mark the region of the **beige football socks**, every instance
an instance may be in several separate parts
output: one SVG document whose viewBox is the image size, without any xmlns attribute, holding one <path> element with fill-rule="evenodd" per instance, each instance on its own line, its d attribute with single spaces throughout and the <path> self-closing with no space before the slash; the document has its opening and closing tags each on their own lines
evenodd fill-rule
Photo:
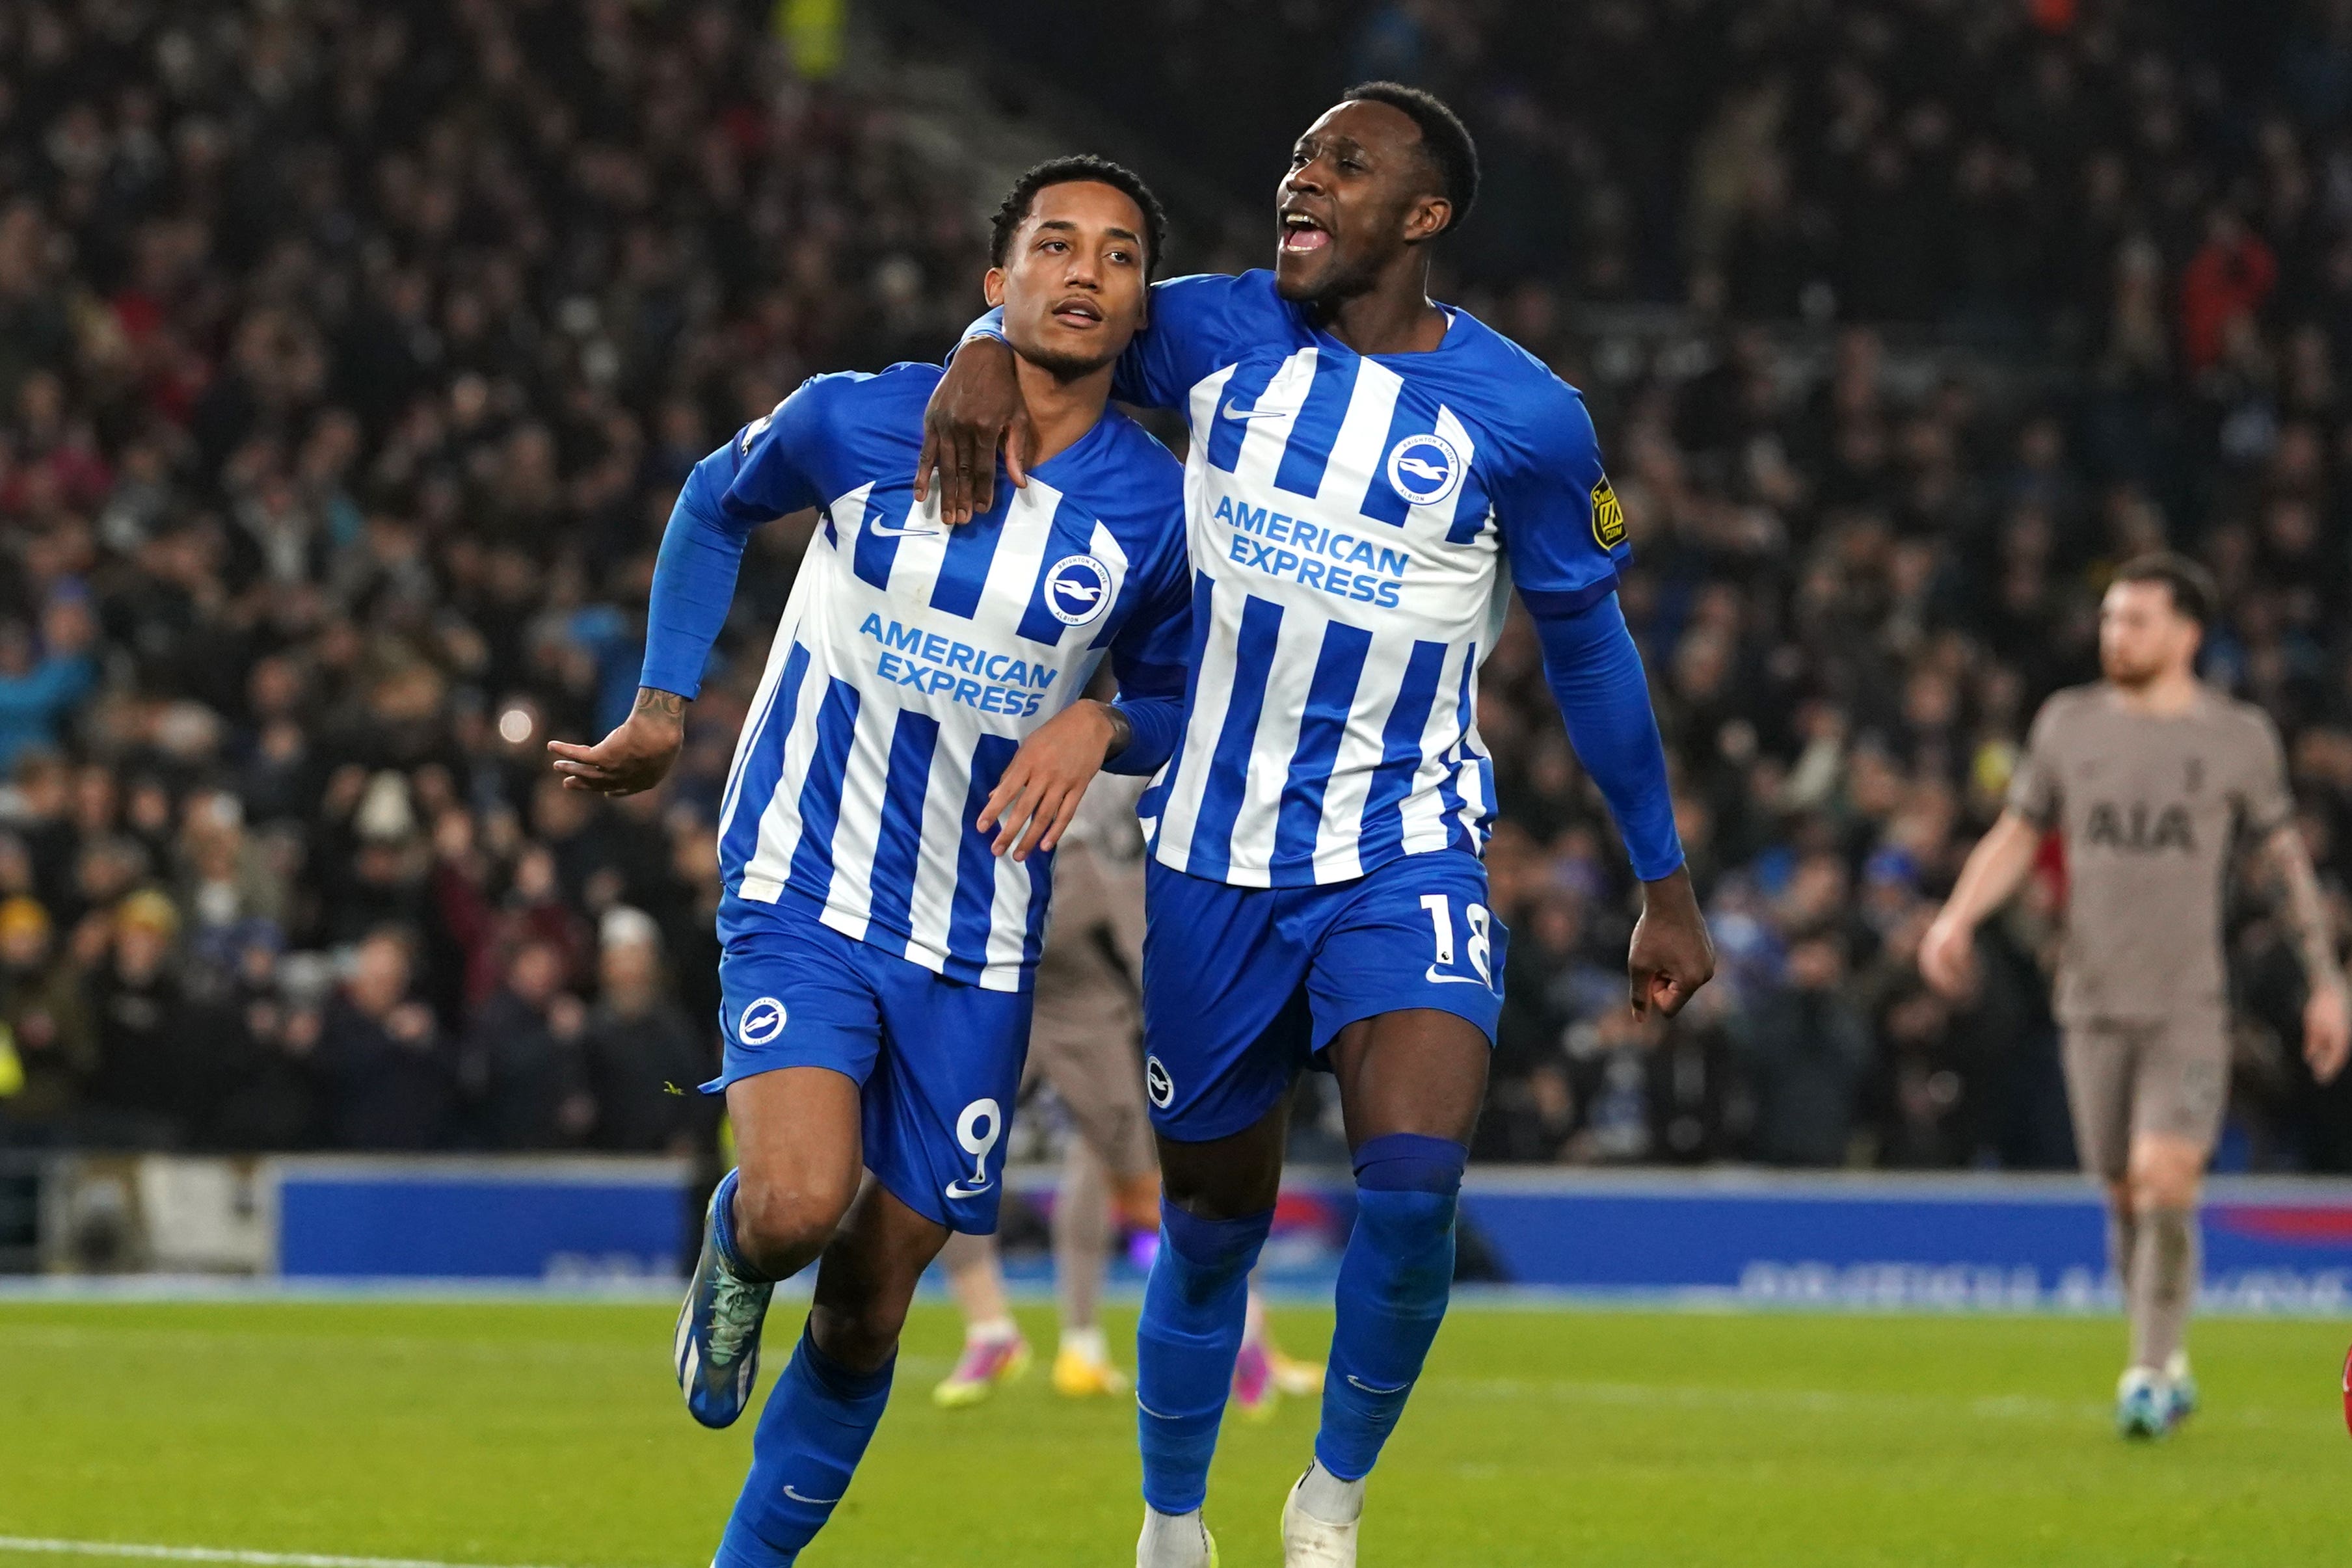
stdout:
<svg viewBox="0 0 2352 1568">
<path fill-rule="evenodd" d="M 2162 1369 L 2181 1346 L 2199 1278 L 2199 1231 L 2194 1211 L 2182 1208 L 2150 1209 L 2137 1218 L 2135 1259 L 2127 1284 L 2133 1343 L 2132 1364 L 2153 1371 Z"/>
</svg>

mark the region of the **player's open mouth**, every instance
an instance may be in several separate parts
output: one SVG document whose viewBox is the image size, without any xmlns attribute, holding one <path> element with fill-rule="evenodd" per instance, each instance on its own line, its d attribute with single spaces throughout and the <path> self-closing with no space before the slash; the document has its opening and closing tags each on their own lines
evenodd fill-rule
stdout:
<svg viewBox="0 0 2352 1568">
<path fill-rule="evenodd" d="M 1330 234 L 1312 217 L 1303 212 L 1288 212 L 1281 215 L 1282 235 L 1280 247 L 1285 253 L 1300 254 L 1318 251 L 1330 242 Z"/>
<path fill-rule="evenodd" d="M 1102 319 L 1099 310 L 1089 303 L 1082 299 L 1073 298 L 1059 303 L 1052 312 L 1055 319 L 1066 326 L 1086 329 L 1099 325 Z"/>
</svg>

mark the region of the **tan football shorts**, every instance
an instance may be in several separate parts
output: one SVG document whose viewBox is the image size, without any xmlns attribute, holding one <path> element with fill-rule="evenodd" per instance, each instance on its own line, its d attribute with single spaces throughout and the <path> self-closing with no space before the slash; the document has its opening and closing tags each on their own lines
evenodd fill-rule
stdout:
<svg viewBox="0 0 2352 1568">
<path fill-rule="evenodd" d="M 2198 1008 L 2156 1020 L 2088 1019 L 2071 1022 L 2063 1030 L 2063 1058 L 2070 1107 L 2081 1163 L 2085 1172 L 2110 1181 L 2120 1179 L 2126 1171 L 2130 1141 L 2137 1134 L 2158 1134 L 2190 1140 L 2210 1151 L 2218 1135 L 2227 1103 L 2230 1055 L 2227 1015 L 2222 1009 Z"/>
<path fill-rule="evenodd" d="M 1051 922 L 1035 978 L 1034 1007 L 1024 1081 L 1042 1074 L 1067 1108 L 1076 1132 L 1122 1183 L 1157 1170 L 1156 1151 L 1144 1099 L 1139 1040 L 1141 865 L 1123 863 L 1079 843 L 1067 843 L 1057 852 Z"/>
</svg>

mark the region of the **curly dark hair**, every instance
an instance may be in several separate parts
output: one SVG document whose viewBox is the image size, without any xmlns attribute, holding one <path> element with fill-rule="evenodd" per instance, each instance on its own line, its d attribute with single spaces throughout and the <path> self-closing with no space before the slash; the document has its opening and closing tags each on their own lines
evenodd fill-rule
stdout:
<svg viewBox="0 0 2352 1568">
<path fill-rule="evenodd" d="M 1010 189 L 992 218 L 991 266 L 1003 267 L 1013 235 L 1027 218 L 1039 191 L 1066 183 L 1091 182 L 1106 183 L 1131 197 L 1144 216 L 1147 280 L 1155 274 L 1161 256 L 1166 233 L 1166 215 L 1160 202 L 1140 177 L 1122 165 L 1095 154 L 1075 154 L 1045 161 L 1025 171 Z"/>
</svg>

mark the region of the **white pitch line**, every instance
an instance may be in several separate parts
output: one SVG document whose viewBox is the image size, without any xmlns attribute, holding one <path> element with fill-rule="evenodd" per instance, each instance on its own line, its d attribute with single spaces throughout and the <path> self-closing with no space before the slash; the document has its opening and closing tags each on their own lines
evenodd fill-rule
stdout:
<svg viewBox="0 0 2352 1568">
<path fill-rule="evenodd" d="M 240 1564 L 247 1568 L 491 1568 L 488 1565 L 453 1563 L 436 1561 L 185 1546 L 0 1536 L 0 1552 L 45 1553 L 124 1559 L 149 1559 L 176 1562 Z"/>
</svg>

